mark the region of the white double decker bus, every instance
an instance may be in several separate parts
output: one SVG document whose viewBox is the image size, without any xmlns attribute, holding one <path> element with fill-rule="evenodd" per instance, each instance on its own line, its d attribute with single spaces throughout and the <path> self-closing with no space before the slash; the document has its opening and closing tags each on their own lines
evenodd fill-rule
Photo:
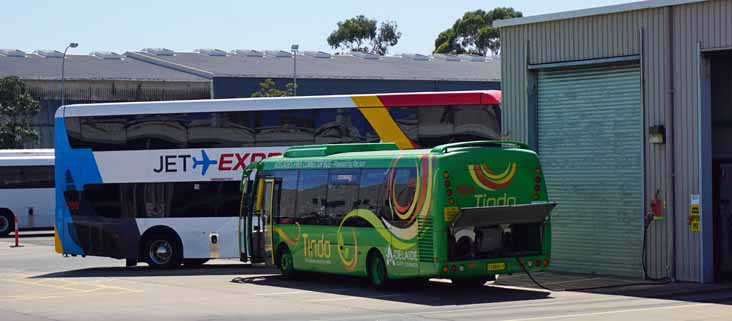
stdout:
<svg viewBox="0 0 732 321">
<path fill-rule="evenodd" d="M 5 236 L 15 229 L 15 218 L 17 217 L 19 229 L 53 229 L 53 216 L 55 204 L 54 187 L 54 149 L 32 149 L 30 150 L 0 150 L 0 236 Z"/>
<path fill-rule="evenodd" d="M 55 120 L 56 180 L 56 213 L 57 251 L 64 254 L 101 256 L 125 259 L 128 265 L 145 262 L 154 267 L 167 268 L 201 264 L 211 258 L 243 258 L 247 256 L 238 236 L 242 227 L 239 215 L 241 200 L 240 184 L 243 171 L 248 164 L 281 154 L 290 146 L 315 144 L 393 142 L 401 149 L 433 146 L 450 142 L 498 139 L 500 132 L 500 91 L 470 91 L 341 96 L 328 96 L 92 104 L 63 106 L 57 110 Z"/>
</svg>

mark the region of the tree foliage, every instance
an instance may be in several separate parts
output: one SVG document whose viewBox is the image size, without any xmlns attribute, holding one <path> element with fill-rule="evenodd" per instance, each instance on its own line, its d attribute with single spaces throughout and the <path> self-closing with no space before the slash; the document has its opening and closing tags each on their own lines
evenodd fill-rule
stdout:
<svg viewBox="0 0 732 321">
<path fill-rule="evenodd" d="M 32 127 L 31 122 L 33 117 L 39 113 L 40 109 L 40 104 L 30 95 L 24 83 L 22 83 L 18 77 L 11 76 L 11 77 L 0 78 L 0 148 L 23 148 L 24 142 L 33 141 L 37 141 L 39 137 L 38 131 Z"/>
<path fill-rule="evenodd" d="M 275 82 L 270 78 L 268 78 L 259 84 L 260 88 L 259 90 L 251 94 L 251 97 L 275 97 L 294 96 L 294 92 L 296 85 L 291 82 L 286 85 L 284 90 L 277 88 Z"/>
<path fill-rule="evenodd" d="M 377 21 L 374 19 L 370 19 L 360 15 L 337 23 L 337 28 L 328 36 L 327 41 L 330 46 L 335 49 L 343 49 L 349 51 L 356 51 L 381 55 L 385 55 L 389 48 L 396 45 L 402 34 L 398 30 L 396 22 L 392 21 L 381 22 L 377 29 Z"/>
<path fill-rule="evenodd" d="M 465 54 L 472 54 L 485 56 L 489 51 L 496 56 L 500 51 L 500 37 L 498 29 L 493 27 L 493 21 L 498 20 L 522 17 L 522 13 L 511 8 L 505 7 L 499 7 L 489 11 L 479 10 L 466 12 L 462 17 L 456 20 L 452 27 L 440 33 L 435 40 L 435 48 L 434 53 Z"/>
</svg>

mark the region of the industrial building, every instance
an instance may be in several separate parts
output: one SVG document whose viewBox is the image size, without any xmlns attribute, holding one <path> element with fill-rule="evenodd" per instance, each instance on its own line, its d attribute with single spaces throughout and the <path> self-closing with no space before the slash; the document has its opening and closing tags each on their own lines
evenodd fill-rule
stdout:
<svg viewBox="0 0 732 321">
<path fill-rule="evenodd" d="M 297 94 L 301 96 L 312 95 L 377 93 L 399 92 L 500 89 L 500 61 L 478 56 L 461 56 L 406 54 L 395 56 L 382 56 L 360 53 L 334 55 L 326 52 L 308 51 L 293 53 L 289 51 L 275 50 L 236 50 L 229 52 L 217 49 L 200 49 L 193 52 L 175 52 L 164 49 L 147 49 L 140 52 L 128 52 L 127 55 L 135 59 L 182 72 L 193 74 L 211 79 L 212 85 L 212 98 L 231 98 L 248 97 L 259 88 L 259 83 L 268 78 L 272 78 L 281 89 L 289 82 L 297 82 Z"/>
<path fill-rule="evenodd" d="M 528 142 L 539 153 L 545 173 L 550 197 L 560 203 L 553 213 L 553 265 L 554 270 L 643 277 L 643 261 L 650 277 L 687 281 L 708 282 L 731 280 L 732 274 L 732 167 L 729 143 L 732 138 L 732 0 L 654 0 L 498 21 L 502 39 L 502 82 L 505 130 L 516 140 Z M 648 232 L 644 233 L 644 218 L 649 218 Z M 648 236 L 645 256 L 643 246 L 644 234 Z"/>
<path fill-rule="evenodd" d="M 118 54 L 107 52 L 96 52 L 89 55 L 66 55 L 65 72 L 66 104 L 78 103 L 249 97 L 260 88 L 259 84 L 266 79 L 272 78 L 280 89 L 284 89 L 287 83 L 297 82 L 297 96 L 312 95 L 499 89 L 500 85 L 500 61 L 479 56 L 461 55 L 435 55 L 405 54 L 397 56 L 379 56 L 361 53 L 334 55 L 329 53 L 307 51 L 294 53 L 278 50 L 239 50 L 199 49 L 192 52 L 176 52 L 163 48 L 148 48 L 140 51 Z M 60 105 L 61 51 L 36 51 L 30 54 L 19 50 L 0 50 L 0 77 L 15 75 L 20 77 L 28 86 L 33 96 L 41 101 L 42 111 L 37 121 L 42 137 L 38 144 L 29 144 L 29 147 L 52 147 L 53 137 L 52 122 L 55 109 Z"/>
<path fill-rule="evenodd" d="M 196 99 L 210 98 L 210 81 L 206 78 L 153 65 L 110 52 L 96 52 L 89 55 L 66 54 L 65 67 L 65 104 L 112 102 L 167 100 Z M 28 143 L 27 147 L 53 147 L 53 120 L 55 112 L 61 103 L 61 64 L 63 53 L 56 51 L 37 51 L 29 54 L 19 50 L 2 49 L 0 53 L 0 77 L 17 76 L 25 83 L 32 96 L 40 102 L 41 111 L 34 121 L 40 135 L 39 142 Z"/>
</svg>

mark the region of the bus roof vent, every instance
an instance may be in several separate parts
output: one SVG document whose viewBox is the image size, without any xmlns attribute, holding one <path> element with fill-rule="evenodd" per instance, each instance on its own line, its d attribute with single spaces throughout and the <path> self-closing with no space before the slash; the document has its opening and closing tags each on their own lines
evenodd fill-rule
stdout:
<svg viewBox="0 0 732 321">
<path fill-rule="evenodd" d="M 324 58 L 328 59 L 331 58 L 331 54 L 326 52 L 320 51 L 306 51 L 303 53 L 307 56 L 313 57 L 316 58 Z"/>
<path fill-rule="evenodd" d="M 141 51 L 151 54 L 159 56 L 173 56 L 175 55 L 174 51 L 166 48 L 145 48 Z"/>
<path fill-rule="evenodd" d="M 220 57 L 224 57 L 227 55 L 225 51 L 219 49 L 207 48 L 203 48 L 201 49 L 196 49 L 195 52 L 196 52 L 203 55 Z"/>
<path fill-rule="evenodd" d="M 25 58 L 26 56 L 25 52 L 17 49 L 0 49 L 0 55 L 8 57 L 14 57 Z"/>
<path fill-rule="evenodd" d="M 59 51 L 55 50 L 37 50 L 33 52 L 40 57 L 49 58 L 63 58 L 63 53 Z"/>
<path fill-rule="evenodd" d="M 291 147 L 282 155 L 286 158 L 296 158 L 311 157 L 326 156 L 343 153 L 354 152 L 384 151 L 399 150 L 399 149 L 395 143 L 369 143 L 361 144 L 355 143 L 357 144 L 340 144 L 318 145 L 308 145 Z"/>
</svg>

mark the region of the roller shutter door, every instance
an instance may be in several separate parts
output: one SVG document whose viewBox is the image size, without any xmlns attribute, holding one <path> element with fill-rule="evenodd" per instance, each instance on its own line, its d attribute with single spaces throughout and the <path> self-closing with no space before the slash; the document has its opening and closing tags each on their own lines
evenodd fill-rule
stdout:
<svg viewBox="0 0 732 321">
<path fill-rule="evenodd" d="M 547 69 L 538 71 L 537 119 L 538 149 L 545 174 L 549 197 L 560 203 L 553 213 L 552 244 L 553 270 L 560 271 L 642 277 L 641 267 L 643 196 L 642 119 L 640 97 L 640 74 L 638 64 L 584 67 L 569 69 Z"/>
</svg>

